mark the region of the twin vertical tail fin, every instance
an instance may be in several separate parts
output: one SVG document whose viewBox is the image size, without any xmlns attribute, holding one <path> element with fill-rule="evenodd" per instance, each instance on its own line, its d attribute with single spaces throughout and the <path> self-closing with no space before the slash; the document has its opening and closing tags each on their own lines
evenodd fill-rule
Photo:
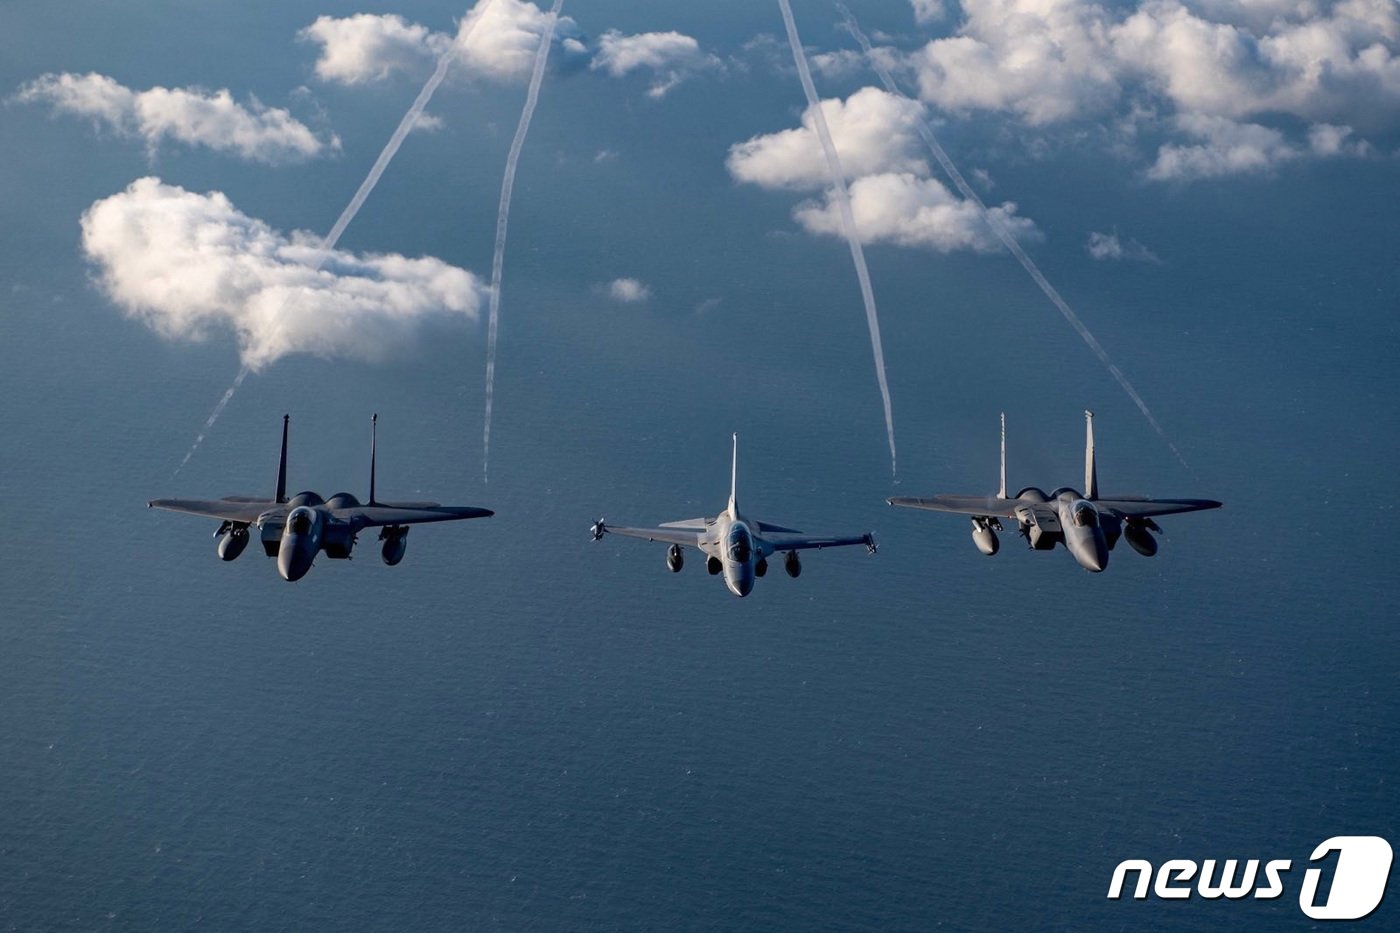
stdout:
<svg viewBox="0 0 1400 933">
<path fill-rule="evenodd" d="M 732 434 L 733 446 L 732 461 L 731 484 L 731 492 L 728 505 L 731 518 L 737 520 L 738 516 L 737 507 L 737 433 Z"/>
<path fill-rule="evenodd" d="M 1085 477 L 1085 485 L 1084 494 L 1087 499 L 1092 501 L 1098 498 L 1098 488 L 1093 427 L 1093 412 L 1085 409 L 1086 425 Z"/>
<path fill-rule="evenodd" d="M 376 492 L 376 463 L 377 441 L 377 412 L 372 417 L 372 432 L 370 472 L 368 505 L 377 505 Z"/>
<path fill-rule="evenodd" d="M 1006 441 L 1005 415 L 1003 411 L 1000 418 L 1001 424 L 1000 467 L 998 497 L 1003 500 L 1007 499 Z"/>
<path fill-rule="evenodd" d="M 280 456 L 275 497 L 275 501 L 280 504 L 287 502 L 286 487 L 289 415 L 284 414 Z"/>
</svg>

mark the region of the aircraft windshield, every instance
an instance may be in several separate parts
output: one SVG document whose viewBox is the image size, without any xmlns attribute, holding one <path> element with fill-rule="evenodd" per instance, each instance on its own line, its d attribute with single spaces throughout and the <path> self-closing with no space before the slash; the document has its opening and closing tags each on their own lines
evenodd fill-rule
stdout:
<svg viewBox="0 0 1400 933">
<path fill-rule="evenodd" d="M 287 533 L 302 535 L 309 533 L 312 523 L 312 512 L 307 509 L 297 509 L 292 512 L 287 521 Z"/>
<path fill-rule="evenodd" d="M 1097 511 L 1091 503 L 1082 500 L 1073 506 L 1072 513 L 1074 524 L 1080 527 L 1097 527 L 1099 523 L 1099 517 Z"/>
<path fill-rule="evenodd" d="M 746 527 L 740 525 L 734 527 L 730 532 L 728 539 L 728 554 L 731 560 L 742 563 L 748 563 L 752 554 L 752 544 L 749 532 Z"/>
</svg>

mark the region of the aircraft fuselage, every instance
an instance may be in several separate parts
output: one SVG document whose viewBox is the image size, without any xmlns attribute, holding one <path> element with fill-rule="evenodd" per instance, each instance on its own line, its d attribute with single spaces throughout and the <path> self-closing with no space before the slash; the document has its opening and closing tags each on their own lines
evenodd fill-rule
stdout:
<svg viewBox="0 0 1400 933">
<path fill-rule="evenodd" d="M 1055 506 L 1066 547 L 1077 562 L 1089 572 L 1101 572 L 1108 566 L 1109 548 L 1097 507 L 1074 490 L 1063 490 L 1055 499 Z"/>
</svg>

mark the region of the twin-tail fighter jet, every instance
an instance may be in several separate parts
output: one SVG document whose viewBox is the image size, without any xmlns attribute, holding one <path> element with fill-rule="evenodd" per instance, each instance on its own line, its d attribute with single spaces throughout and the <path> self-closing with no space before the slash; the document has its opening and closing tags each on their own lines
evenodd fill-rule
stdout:
<svg viewBox="0 0 1400 933">
<path fill-rule="evenodd" d="M 1159 499 L 1139 497 L 1099 497 L 1093 431 L 1093 413 L 1086 410 L 1086 441 L 1085 486 L 1083 493 L 1070 487 L 1060 487 L 1048 495 L 1035 486 L 1022 489 L 1015 498 L 1007 498 L 1006 471 L 1005 418 L 1002 414 L 1000 485 L 996 496 L 939 495 L 927 498 L 897 497 L 887 500 L 890 505 L 967 515 L 971 516 L 973 540 L 980 552 L 991 557 L 1000 549 L 996 532 L 1002 530 L 1001 519 L 1015 519 L 1018 531 L 1032 550 L 1050 550 L 1062 542 L 1077 562 L 1088 571 L 1098 573 L 1106 568 L 1110 552 L 1122 536 L 1141 556 L 1155 556 L 1159 545 L 1151 532 L 1162 532 L 1152 517 L 1217 508 L 1223 503 L 1206 499 Z"/>
<path fill-rule="evenodd" d="M 267 556 L 277 558 L 278 573 L 287 581 L 297 581 L 306 574 L 321 551 L 330 559 L 349 559 L 359 532 L 368 527 L 381 527 L 382 559 L 389 566 L 397 565 L 404 557 L 410 524 L 488 517 L 495 513 L 483 508 L 443 506 L 433 502 L 378 502 L 375 481 L 377 414 L 372 417 L 372 439 L 368 501 L 362 504 L 351 493 L 338 493 L 325 501 L 315 492 L 303 491 L 290 498 L 286 496 L 287 450 L 289 416 L 284 416 L 280 458 L 275 496 L 272 500 L 232 496 L 216 500 L 158 499 L 148 502 L 148 507 L 181 512 L 222 520 L 214 536 L 219 539 L 218 554 L 225 561 L 233 561 L 246 549 L 252 528 L 256 528 Z"/>
<path fill-rule="evenodd" d="M 797 530 L 750 519 L 739 511 L 737 504 L 737 438 L 734 434 L 731 491 L 727 508 L 714 517 L 664 523 L 656 528 L 613 527 L 600 518 L 590 529 L 595 542 L 609 532 L 669 544 L 666 556 L 667 568 L 678 573 L 684 564 L 684 547 L 697 547 L 706 557 L 706 567 L 710 575 L 722 575 L 726 586 L 735 596 L 746 597 L 752 590 L 756 578 L 764 576 L 768 569 L 768 558 L 778 552 L 785 552 L 784 567 L 789 576 L 797 578 L 802 570 L 797 551 L 863 544 L 872 555 L 878 549 L 872 534 L 840 537 L 810 537 Z"/>
</svg>

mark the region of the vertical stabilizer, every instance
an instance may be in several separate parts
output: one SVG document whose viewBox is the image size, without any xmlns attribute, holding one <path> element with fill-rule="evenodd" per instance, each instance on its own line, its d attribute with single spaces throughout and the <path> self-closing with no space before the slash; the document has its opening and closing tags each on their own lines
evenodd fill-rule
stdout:
<svg viewBox="0 0 1400 933">
<path fill-rule="evenodd" d="M 728 505 L 730 515 L 732 520 L 737 520 L 738 516 L 737 507 L 737 433 L 732 434 L 733 446 L 731 480 L 731 492 Z"/>
<path fill-rule="evenodd" d="M 998 498 L 1005 500 L 1007 497 L 1006 447 L 1005 413 L 1001 412 L 1000 468 Z"/>
<path fill-rule="evenodd" d="M 1084 494 L 1087 499 L 1094 500 L 1098 498 L 1098 492 L 1095 449 L 1093 427 L 1093 412 L 1085 409 L 1086 425 L 1085 477 L 1085 485 Z"/>
<path fill-rule="evenodd" d="M 286 488 L 288 437 L 289 415 L 284 414 L 280 456 L 277 480 L 275 501 L 280 504 L 287 502 Z"/>
<path fill-rule="evenodd" d="M 376 493 L 376 459 L 377 437 L 377 413 L 372 414 L 372 432 L 371 455 L 368 504 L 371 505 L 377 504 Z"/>
</svg>

